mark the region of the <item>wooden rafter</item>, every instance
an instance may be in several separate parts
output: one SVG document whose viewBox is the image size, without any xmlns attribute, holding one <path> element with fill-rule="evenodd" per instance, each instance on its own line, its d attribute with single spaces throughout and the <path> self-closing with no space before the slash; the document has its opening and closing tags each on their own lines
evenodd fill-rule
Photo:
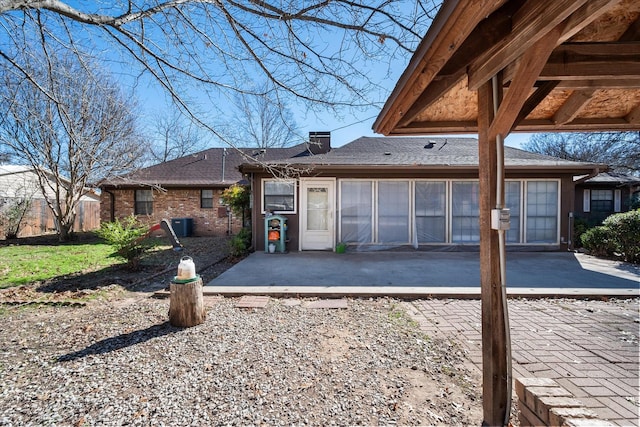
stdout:
<svg viewBox="0 0 640 427">
<path fill-rule="evenodd" d="M 469 71 L 469 90 L 476 90 L 508 65 L 520 57 L 541 38 L 554 29 L 584 4 L 587 0 L 539 0 L 525 3 L 514 16 L 512 32 L 504 39 L 476 59 L 471 65 Z"/>
<path fill-rule="evenodd" d="M 507 136 L 526 101 L 530 91 L 544 65 L 546 58 L 550 55 L 557 43 L 563 31 L 564 25 L 561 21 L 553 30 L 549 31 L 526 51 L 519 62 L 518 67 L 515 73 L 508 90 L 503 100 L 493 121 L 490 125 L 488 134 L 490 139 L 495 139 L 495 135 Z"/>
<path fill-rule="evenodd" d="M 589 102 L 592 98 L 596 90 L 583 90 L 574 92 L 556 112 L 553 118 L 554 124 L 565 124 L 571 122 Z"/>
<path fill-rule="evenodd" d="M 549 58 L 546 64 L 540 73 L 539 80 L 579 80 L 618 79 L 622 80 L 633 79 L 640 75 L 640 42 L 622 42 L 618 43 L 572 43 L 564 44 L 556 48 Z"/>
</svg>

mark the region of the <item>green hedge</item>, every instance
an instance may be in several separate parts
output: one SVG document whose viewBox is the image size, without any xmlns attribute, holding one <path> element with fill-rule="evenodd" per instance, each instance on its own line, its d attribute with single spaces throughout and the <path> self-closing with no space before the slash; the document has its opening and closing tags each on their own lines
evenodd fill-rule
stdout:
<svg viewBox="0 0 640 427">
<path fill-rule="evenodd" d="M 595 227 L 588 230 L 581 236 L 582 246 L 596 256 L 619 256 L 626 261 L 636 263 L 640 263 L 640 209 L 612 215 L 605 219 L 602 226 Z"/>
</svg>

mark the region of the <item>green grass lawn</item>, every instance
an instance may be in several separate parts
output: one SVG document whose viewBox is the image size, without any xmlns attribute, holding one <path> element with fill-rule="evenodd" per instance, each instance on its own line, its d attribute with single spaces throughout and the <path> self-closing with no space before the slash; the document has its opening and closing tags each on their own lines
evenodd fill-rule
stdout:
<svg viewBox="0 0 640 427">
<path fill-rule="evenodd" d="M 74 273 L 95 271 L 108 266 L 120 263 L 117 259 L 108 256 L 114 251 L 109 245 L 101 243 L 93 243 L 89 244 L 82 244 L 30 245 L 12 245 L 0 247 L 0 289 L 49 279 Z"/>
</svg>

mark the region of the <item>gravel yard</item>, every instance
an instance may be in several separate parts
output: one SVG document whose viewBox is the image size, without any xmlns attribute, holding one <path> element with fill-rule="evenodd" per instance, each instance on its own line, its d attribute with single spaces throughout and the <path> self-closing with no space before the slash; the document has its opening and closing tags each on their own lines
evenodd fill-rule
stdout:
<svg viewBox="0 0 640 427">
<path fill-rule="evenodd" d="M 396 301 L 389 299 L 349 300 L 347 309 L 307 309 L 308 301 L 272 299 L 265 309 L 243 309 L 235 307 L 237 299 L 207 297 L 207 322 L 188 329 L 173 328 L 168 322 L 168 300 L 155 299 L 146 294 L 125 292 L 109 300 L 98 300 L 81 307 L 8 308 L 0 317 L 3 327 L 0 336 L 0 426 L 37 425 L 277 425 L 304 424 L 315 425 L 461 425 L 480 424 L 482 416 L 479 373 L 471 367 L 459 348 L 447 341 L 435 341 L 420 332 Z"/>
</svg>

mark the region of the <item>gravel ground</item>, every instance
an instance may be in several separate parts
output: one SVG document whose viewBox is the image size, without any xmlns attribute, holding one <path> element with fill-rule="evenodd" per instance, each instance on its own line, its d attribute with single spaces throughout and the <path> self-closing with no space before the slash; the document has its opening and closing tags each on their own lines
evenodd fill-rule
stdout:
<svg viewBox="0 0 640 427">
<path fill-rule="evenodd" d="M 110 300 L 95 301 L 81 307 L 9 308 L 0 315 L 3 326 L 0 336 L 0 426 L 37 425 L 287 425 L 296 424 L 319 425 L 479 425 L 482 418 L 479 377 L 460 349 L 450 342 L 433 340 L 421 333 L 395 299 L 349 300 L 347 309 L 307 309 L 308 300 L 271 300 L 265 309 L 243 309 L 235 307 L 237 299 L 207 298 L 207 322 L 184 330 L 168 324 L 168 300 L 153 299 L 147 294 L 125 292 Z"/>
</svg>

